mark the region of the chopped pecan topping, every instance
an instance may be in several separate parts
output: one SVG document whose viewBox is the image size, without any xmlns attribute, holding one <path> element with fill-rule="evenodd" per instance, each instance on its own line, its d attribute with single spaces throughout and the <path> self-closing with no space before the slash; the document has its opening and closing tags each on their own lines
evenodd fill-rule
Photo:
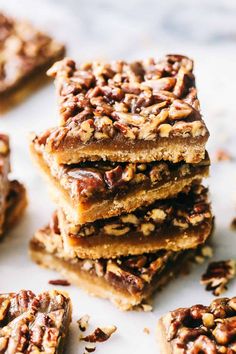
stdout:
<svg viewBox="0 0 236 354">
<path fill-rule="evenodd" d="M 57 90 L 59 94 L 59 102 L 61 118 L 61 124 L 69 128 L 68 134 L 73 134 L 84 143 L 93 139 L 97 140 L 113 138 L 117 135 L 122 135 L 128 139 L 134 139 L 155 140 L 158 136 L 165 137 L 176 134 L 175 125 L 178 120 L 182 124 L 178 129 L 178 134 L 186 136 L 185 127 L 186 123 L 189 135 L 196 136 L 208 134 L 206 128 L 201 118 L 195 85 L 192 60 L 184 56 L 168 55 L 161 60 L 140 61 L 129 63 L 122 61 L 111 63 L 94 62 L 78 65 L 68 58 L 56 63 L 47 73 L 55 78 Z M 199 122 L 198 127 L 190 123 Z M 85 133 L 81 126 L 85 127 Z"/>
<path fill-rule="evenodd" d="M 234 353 L 235 349 L 236 323 L 236 312 L 235 307 L 236 299 L 223 298 L 215 300 L 208 306 L 198 305 L 188 308 L 181 308 L 171 312 L 162 318 L 163 323 L 166 329 L 167 339 L 171 344 L 174 354 L 180 347 L 182 353 L 204 353 L 208 354 L 225 353 Z"/>
<path fill-rule="evenodd" d="M 99 328 L 99 327 L 94 330 L 94 332 L 88 335 L 81 338 L 81 340 L 92 343 L 103 342 L 107 341 L 111 336 L 117 329 L 117 327 L 115 326 L 108 326 L 110 327 Z"/>
<path fill-rule="evenodd" d="M 229 261 L 224 261 L 214 262 L 210 263 L 205 274 L 202 275 L 201 284 L 206 285 L 206 290 L 213 291 L 213 294 L 217 296 L 219 295 L 227 289 L 226 285 L 227 285 L 230 280 L 231 279 L 235 277 L 235 261 L 231 260 L 227 260 Z"/>
</svg>

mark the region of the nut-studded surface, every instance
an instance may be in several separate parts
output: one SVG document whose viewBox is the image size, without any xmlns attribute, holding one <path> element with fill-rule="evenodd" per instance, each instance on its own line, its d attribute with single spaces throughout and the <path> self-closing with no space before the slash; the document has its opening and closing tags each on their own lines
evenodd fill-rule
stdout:
<svg viewBox="0 0 236 354">
<path fill-rule="evenodd" d="M 174 145 L 174 138 L 179 138 L 179 142 L 189 139 L 199 145 L 195 155 L 189 156 L 179 153 L 179 156 L 169 156 L 171 161 L 190 160 L 187 162 L 198 162 L 203 158 L 204 146 L 209 134 L 200 114 L 193 72 L 193 62 L 186 57 L 178 55 L 167 55 L 161 60 L 138 61 L 131 63 L 120 61 L 109 63 L 94 62 L 77 65 L 73 60 L 67 58 L 55 64 L 49 71 L 49 75 L 56 77 L 56 87 L 59 97 L 59 103 L 61 119 L 61 127 L 50 130 L 41 135 L 40 139 L 42 144 L 46 144 L 48 150 L 53 152 L 70 149 L 71 157 L 65 156 L 58 157 L 62 162 L 74 163 L 86 158 L 86 150 L 82 151 L 81 147 L 88 145 L 92 148 L 105 148 L 98 154 L 89 150 L 93 159 L 105 158 L 116 161 L 133 161 L 134 157 L 130 149 L 143 150 L 162 146 L 162 139 L 171 139 Z M 167 155 L 160 151 L 149 155 L 138 156 L 137 159 L 143 162 L 163 159 L 167 159 Z M 106 156 L 108 146 L 112 151 Z M 119 151 L 114 151 L 115 146 Z"/>
<path fill-rule="evenodd" d="M 6 99 L 6 96 L 14 90 L 30 76 L 42 68 L 45 70 L 56 60 L 60 59 L 64 52 L 64 47 L 52 39 L 52 38 L 36 29 L 30 24 L 24 21 L 13 19 L 0 12 L 0 99 Z"/>
<path fill-rule="evenodd" d="M 18 353 L 62 353 L 64 342 L 71 319 L 71 307 L 70 300 L 67 294 L 55 290 L 37 295 L 30 291 L 23 290 L 17 293 L 4 294 L 0 295 L 0 352 L 13 354 Z"/>
<path fill-rule="evenodd" d="M 3 226 L 5 217 L 5 213 L 7 205 L 6 201 L 7 195 L 9 191 L 9 184 L 8 175 L 10 171 L 10 153 L 9 140 L 8 136 L 4 134 L 0 134 L 0 235 L 2 234 L 3 230 Z"/>
<path fill-rule="evenodd" d="M 176 199 L 163 200 L 159 201 L 148 207 L 146 207 L 129 214 L 124 214 L 115 218 L 100 220 L 80 226 L 68 222 L 64 213 L 60 210 L 53 214 L 49 227 L 52 234 L 56 234 L 55 239 L 61 235 L 63 240 L 63 246 L 66 253 L 73 256 L 77 256 L 81 258 L 112 258 L 124 255 L 134 255 L 141 254 L 145 252 L 155 252 L 162 249 L 168 250 L 179 251 L 185 249 L 194 248 L 205 242 L 211 233 L 213 225 L 212 215 L 207 197 L 207 190 L 200 186 L 194 186 L 188 194 L 180 194 Z M 43 230 L 40 230 L 34 235 L 40 239 Z"/>
<path fill-rule="evenodd" d="M 169 313 L 160 319 L 158 325 L 158 338 L 160 342 L 162 354 L 192 354 L 196 353 L 213 354 L 223 353 L 232 354 L 236 352 L 236 299 L 235 297 L 231 299 L 227 298 L 220 298 L 213 301 L 210 306 L 196 305 L 189 308 L 181 308 Z"/>
</svg>

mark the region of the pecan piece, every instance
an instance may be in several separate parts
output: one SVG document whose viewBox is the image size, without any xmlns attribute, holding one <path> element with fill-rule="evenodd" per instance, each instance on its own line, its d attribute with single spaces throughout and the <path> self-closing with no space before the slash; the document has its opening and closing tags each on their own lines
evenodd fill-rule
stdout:
<svg viewBox="0 0 236 354">
<path fill-rule="evenodd" d="M 151 234 L 155 229 L 155 225 L 149 222 L 148 223 L 144 223 L 140 225 L 140 232 L 142 232 L 144 236 L 147 236 Z"/>
<path fill-rule="evenodd" d="M 107 224 L 109 225 L 105 225 L 103 229 L 104 229 L 105 234 L 113 236 L 122 236 L 126 234 L 130 231 L 130 227 L 126 226 L 124 226 L 121 224 Z"/>
<path fill-rule="evenodd" d="M 188 117 L 193 111 L 192 107 L 186 103 L 185 103 L 180 100 L 175 100 L 171 105 L 169 109 L 169 118 L 173 120 L 182 119 Z"/>
<path fill-rule="evenodd" d="M 94 132 L 94 124 L 92 119 L 88 119 L 90 120 L 83 121 L 80 126 L 80 129 L 78 130 L 78 134 L 82 142 L 86 143 L 89 139 L 90 140 Z"/>
<path fill-rule="evenodd" d="M 51 285 L 67 286 L 70 286 L 70 284 L 67 280 L 63 279 L 58 279 L 54 280 L 49 280 L 48 284 L 49 283 Z"/>
<path fill-rule="evenodd" d="M 115 326 L 108 326 L 110 327 L 99 328 L 99 327 L 94 330 L 94 332 L 86 336 L 81 338 L 82 341 L 93 343 L 100 342 L 104 342 L 108 340 L 111 336 L 117 329 L 117 327 Z"/>
<path fill-rule="evenodd" d="M 227 289 L 226 285 L 227 285 L 231 278 L 232 279 L 235 275 L 235 261 L 231 260 L 227 260 L 229 261 L 224 261 L 214 262 L 210 263 L 206 271 L 202 276 L 201 280 L 201 284 L 206 285 L 206 290 L 213 291 L 213 294 L 217 296 L 219 295 Z"/>
<path fill-rule="evenodd" d="M 142 116 L 137 114 L 118 112 L 113 112 L 112 116 L 116 119 L 121 123 L 126 125 L 137 126 L 141 126 L 144 124 L 145 120 L 146 119 Z"/>
<path fill-rule="evenodd" d="M 89 322 L 90 317 L 88 316 L 90 315 L 85 315 L 83 316 L 77 321 L 80 331 L 85 332 L 87 330 Z"/>
<path fill-rule="evenodd" d="M 142 83 L 142 87 L 150 87 L 153 91 L 154 93 L 162 90 L 166 91 L 170 91 L 175 85 L 176 83 L 176 79 L 172 77 L 164 77 L 166 78 L 162 78 L 155 80 L 156 79 L 151 80 L 147 80 Z"/>
<path fill-rule="evenodd" d="M 103 179 L 102 174 L 95 169 L 89 168 L 78 168 L 74 167 L 76 168 L 70 168 L 67 172 L 68 176 L 72 178 L 72 182 L 75 188 L 75 192 L 77 193 L 78 192 L 82 195 L 89 197 L 91 192 L 95 190 L 98 192 L 101 192 L 105 190 L 105 183 Z"/>
<path fill-rule="evenodd" d="M 111 189 L 118 186 L 123 183 L 122 176 L 123 170 L 121 166 L 119 165 L 113 169 L 105 172 L 105 177 L 108 187 Z"/>
</svg>

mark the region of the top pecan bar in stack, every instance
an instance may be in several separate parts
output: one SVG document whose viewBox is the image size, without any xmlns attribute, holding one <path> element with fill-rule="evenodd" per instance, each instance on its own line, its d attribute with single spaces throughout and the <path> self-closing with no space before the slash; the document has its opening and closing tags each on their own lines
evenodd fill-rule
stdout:
<svg viewBox="0 0 236 354">
<path fill-rule="evenodd" d="M 43 134 L 41 139 L 49 153 L 54 154 L 58 162 L 67 164 L 76 163 L 86 159 L 93 160 L 107 159 L 113 161 L 147 162 L 161 160 L 168 160 L 175 163 L 184 160 L 189 163 L 196 163 L 205 157 L 205 145 L 209 135 L 200 113 L 193 71 L 193 62 L 189 58 L 179 55 L 168 55 L 160 60 L 137 61 L 130 63 L 119 61 L 109 63 L 95 62 L 79 64 L 68 58 L 56 63 L 48 72 L 50 76 L 55 77 L 56 87 L 59 98 L 60 126 Z"/>
</svg>

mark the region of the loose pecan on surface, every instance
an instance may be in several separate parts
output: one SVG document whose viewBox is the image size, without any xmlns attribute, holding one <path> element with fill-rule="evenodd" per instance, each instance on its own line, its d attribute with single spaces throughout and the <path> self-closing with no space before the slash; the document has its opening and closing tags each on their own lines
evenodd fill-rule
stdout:
<svg viewBox="0 0 236 354">
<path fill-rule="evenodd" d="M 201 280 L 201 284 L 205 285 L 206 286 L 206 290 L 212 291 L 214 295 L 218 296 L 222 293 L 227 289 L 227 285 L 230 280 L 235 277 L 236 273 L 235 274 L 235 269 L 236 265 L 234 260 L 229 260 L 225 261 L 221 261 L 215 262 L 210 263 L 206 271 L 202 276 Z"/>
</svg>

